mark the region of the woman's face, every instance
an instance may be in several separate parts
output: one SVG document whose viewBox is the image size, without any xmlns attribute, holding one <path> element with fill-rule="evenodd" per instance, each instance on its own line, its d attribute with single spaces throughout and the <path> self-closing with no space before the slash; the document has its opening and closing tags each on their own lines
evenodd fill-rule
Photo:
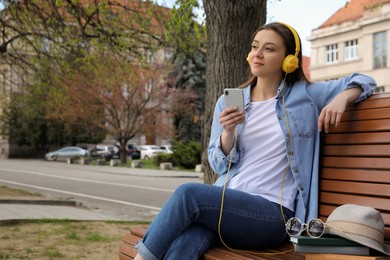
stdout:
<svg viewBox="0 0 390 260">
<path fill-rule="evenodd" d="M 274 75 L 280 77 L 282 70 L 282 63 L 285 57 L 286 48 L 283 41 L 282 37 L 277 33 L 272 30 L 264 29 L 256 34 L 251 47 L 251 51 L 249 54 L 250 62 L 250 66 L 252 74 L 257 77 L 266 77 Z"/>
</svg>

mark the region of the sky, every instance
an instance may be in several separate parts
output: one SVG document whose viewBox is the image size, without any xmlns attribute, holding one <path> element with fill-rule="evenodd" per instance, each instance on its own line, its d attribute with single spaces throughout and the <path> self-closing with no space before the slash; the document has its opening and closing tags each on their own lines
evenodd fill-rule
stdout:
<svg viewBox="0 0 390 260">
<path fill-rule="evenodd" d="M 338 10 L 346 4 L 350 0 L 267 0 L 267 23 L 275 21 L 287 23 L 297 31 L 302 41 L 302 49 L 303 55 L 309 56 L 311 51 L 310 48 L 310 42 L 306 40 L 310 35 L 312 30 L 319 27 L 323 23 Z M 159 4 L 171 7 L 173 6 L 174 0 L 154 0 Z M 199 15 L 202 19 L 203 14 L 200 10 Z M 205 1 L 213 1 L 211 0 L 202 0 Z"/>
<path fill-rule="evenodd" d="M 302 49 L 303 55 L 310 56 L 310 42 L 306 40 L 310 35 L 312 30 L 317 28 L 336 12 L 346 4 L 347 0 L 268 0 L 267 11 L 267 22 L 277 21 L 286 23 L 293 27 L 298 33 L 302 42 Z"/>
</svg>

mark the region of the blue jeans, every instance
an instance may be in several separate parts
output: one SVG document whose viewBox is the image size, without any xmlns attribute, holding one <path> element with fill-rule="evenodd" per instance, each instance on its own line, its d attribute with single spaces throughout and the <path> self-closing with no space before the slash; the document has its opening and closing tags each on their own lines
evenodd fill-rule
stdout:
<svg viewBox="0 0 390 260">
<path fill-rule="evenodd" d="M 179 186 L 150 225 L 143 239 L 137 243 L 136 247 L 141 256 L 146 260 L 164 259 L 181 260 L 190 259 L 188 260 L 199 259 L 213 245 L 220 243 L 218 232 L 218 223 L 220 215 L 221 198 L 223 188 L 216 186 L 205 184 L 190 183 Z M 231 248 L 252 250 L 257 249 L 267 249 L 275 247 L 284 242 L 287 236 L 279 204 L 271 202 L 259 196 L 252 195 L 244 192 L 226 188 L 221 225 L 221 233 L 223 241 Z M 283 207 L 286 220 L 290 218 L 294 213 Z"/>
</svg>

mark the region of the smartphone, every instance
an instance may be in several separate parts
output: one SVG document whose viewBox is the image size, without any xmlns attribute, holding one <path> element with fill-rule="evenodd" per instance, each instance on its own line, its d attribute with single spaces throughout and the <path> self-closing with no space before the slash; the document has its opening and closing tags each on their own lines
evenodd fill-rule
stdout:
<svg viewBox="0 0 390 260">
<path fill-rule="evenodd" d="M 225 108 L 232 107 L 237 107 L 237 110 L 240 111 L 244 111 L 244 104 L 243 91 L 242 89 L 234 88 L 227 88 L 223 90 L 225 91 L 224 92 Z"/>
</svg>

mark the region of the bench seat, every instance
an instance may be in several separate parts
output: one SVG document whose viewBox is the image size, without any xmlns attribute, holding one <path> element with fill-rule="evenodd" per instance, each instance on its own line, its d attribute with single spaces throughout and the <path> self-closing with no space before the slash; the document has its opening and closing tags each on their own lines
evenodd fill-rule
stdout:
<svg viewBox="0 0 390 260">
<path fill-rule="evenodd" d="M 349 106 L 342 118 L 341 124 L 337 129 L 332 128 L 329 134 L 322 134 L 321 141 L 320 171 L 319 216 L 324 222 L 335 208 L 341 205 L 350 203 L 373 207 L 380 211 L 385 223 L 385 241 L 390 244 L 390 93 L 373 94 L 373 95 L 365 101 L 354 106 Z M 389 259 L 390 257 L 328 255 L 324 254 L 300 254 L 293 252 L 292 243 L 287 243 L 282 246 L 271 251 L 290 252 L 282 254 L 273 254 L 269 255 L 237 252 L 220 247 L 211 248 L 204 256 L 204 260 L 287 259 L 305 259 L 314 260 L 323 259 L 358 260 Z M 147 226 L 135 226 L 123 237 L 119 250 L 119 260 L 126 260 L 133 259 L 137 252 L 134 246 L 137 241 L 144 236 Z"/>
</svg>

